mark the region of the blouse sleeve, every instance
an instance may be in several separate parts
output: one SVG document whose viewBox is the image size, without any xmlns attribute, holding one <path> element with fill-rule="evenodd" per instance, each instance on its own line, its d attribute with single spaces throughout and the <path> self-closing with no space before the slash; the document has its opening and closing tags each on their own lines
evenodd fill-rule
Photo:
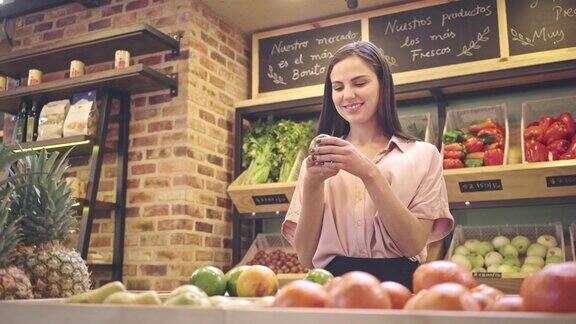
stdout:
<svg viewBox="0 0 576 324">
<path fill-rule="evenodd" d="M 284 220 L 281 226 L 281 233 L 286 240 L 292 245 L 294 240 L 296 228 L 300 215 L 301 208 L 302 194 L 302 190 L 303 182 L 306 172 L 306 159 L 302 163 L 296 187 L 294 192 L 287 212 Z"/>
<path fill-rule="evenodd" d="M 416 192 L 416 195 L 408 207 L 411 212 L 418 218 L 423 219 L 434 220 L 432 231 L 428 239 L 428 243 L 440 240 L 450 233 L 453 227 L 454 221 L 449 209 L 448 199 L 445 181 L 443 176 L 442 157 L 435 147 L 430 149 L 431 155 L 430 159 L 422 159 L 430 161 L 428 170 Z"/>
</svg>

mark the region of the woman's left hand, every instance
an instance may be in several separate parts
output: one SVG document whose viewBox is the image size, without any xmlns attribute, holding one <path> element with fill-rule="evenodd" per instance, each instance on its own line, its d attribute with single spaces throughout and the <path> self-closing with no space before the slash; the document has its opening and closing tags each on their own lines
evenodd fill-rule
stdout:
<svg viewBox="0 0 576 324">
<path fill-rule="evenodd" d="M 346 171 L 362 179 L 366 179 L 376 166 L 370 159 L 363 154 L 352 144 L 340 138 L 331 136 L 320 138 L 318 144 L 323 146 L 316 147 L 313 152 L 309 152 L 313 154 L 317 163 L 324 163 L 324 166 L 333 169 Z"/>
</svg>

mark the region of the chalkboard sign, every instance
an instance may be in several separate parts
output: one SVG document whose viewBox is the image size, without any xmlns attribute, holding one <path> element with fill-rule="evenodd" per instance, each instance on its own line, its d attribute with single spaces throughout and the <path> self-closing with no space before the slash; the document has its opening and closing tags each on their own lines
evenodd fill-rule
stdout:
<svg viewBox="0 0 576 324">
<path fill-rule="evenodd" d="M 506 0 L 508 33 L 508 39 L 510 50 L 510 55 L 516 55 L 556 49 L 572 47 L 576 47 L 576 0 Z"/>
<path fill-rule="evenodd" d="M 400 72 L 500 57 L 498 24 L 496 0 L 467 0 L 371 18 L 369 20 L 369 40 L 382 49 L 393 73 Z"/>
<path fill-rule="evenodd" d="M 259 93 L 320 84 L 324 83 L 328 64 L 334 52 L 347 43 L 361 40 L 361 25 L 360 20 L 346 23 L 263 39 L 259 39 Z"/>
<path fill-rule="evenodd" d="M 490 180 L 484 180 L 464 182 L 459 182 L 460 192 L 463 193 L 472 192 L 495 191 L 499 191 L 503 190 L 502 183 L 500 179 L 494 179 Z"/>
</svg>

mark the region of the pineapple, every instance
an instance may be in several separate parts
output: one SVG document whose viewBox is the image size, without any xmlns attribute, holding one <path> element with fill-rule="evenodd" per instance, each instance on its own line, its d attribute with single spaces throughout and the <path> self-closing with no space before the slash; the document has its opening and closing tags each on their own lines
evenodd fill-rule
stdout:
<svg viewBox="0 0 576 324">
<path fill-rule="evenodd" d="M 0 206 L 0 300 L 9 299 L 29 299 L 33 298 L 32 287 L 29 279 L 24 271 L 10 264 L 10 255 L 13 248 L 17 243 L 19 239 L 18 229 L 16 225 L 18 219 L 10 219 L 8 211 L 8 198 L 5 198 L 3 203 Z"/>
<path fill-rule="evenodd" d="M 16 217 L 21 217 L 20 225 L 23 234 L 22 241 L 27 246 L 35 247 L 33 252 L 19 259 L 25 260 L 25 269 L 28 273 L 34 290 L 35 298 L 57 298 L 70 296 L 87 291 L 90 287 L 90 275 L 84 261 L 78 252 L 63 247 L 62 243 L 74 227 L 76 222 L 72 207 L 74 201 L 69 188 L 63 176 L 67 166 L 65 162 L 66 154 L 58 159 L 58 153 L 49 154 L 44 150 L 37 154 L 33 154 L 19 161 L 12 176 L 16 178 L 15 185 L 15 191 L 20 198 L 12 202 L 11 213 Z M 17 175 L 27 175 L 19 179 Z"/>
</svg>

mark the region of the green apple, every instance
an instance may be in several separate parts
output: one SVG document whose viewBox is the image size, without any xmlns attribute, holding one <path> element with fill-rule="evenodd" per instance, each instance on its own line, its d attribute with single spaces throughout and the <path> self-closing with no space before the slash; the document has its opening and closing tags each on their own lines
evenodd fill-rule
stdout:
<svg viewBox="0 0 576 324">
<path fill-rule="evenodd" d="M 549 248 L 558 246 L 558 244 L 556 239 L 554 236 L 546 234 L 545 234 L 538 237 L 537 240 L 538 243 L 543 245 Z"/>
<path fill-rule="evenodd" d="M 502 263 L 503 259 L 502 255 L 499 253 L 495 251 L 491 251 L 486 254 L 484 258 L 484 262 L 486 266 L 496 265 L 500 265 Z"/>
<path fill-rule="evenodd" d="M 487 267 L 487 272 L 500 272 L 498 271 L 500 264 L 494 264 Z"/>
<path fill-rule="evenodd" d="M 520 272 L 523 273 L 532 273 L 541 270 L 541 268 L 539 265 L 533 264 L 528 263 L 527 265 L 526 263 L 521 267 Z"/>
<path fill-rule="evenodd" d="M 509 257 L 505 257 L 502 263 L 502 265 L 507 265 L 520 267 L 521 265 L 521 263 L 518 257 L 510 256 Z"/>
<path fill-rule="evenodd" d="M 481 267 L 476 267 L 472 269 L 471 272 L 475 273 L 480 272 L 487 272 L 487 270 L 485 268 Z"/>
<path fill-rule="evenodd" d="M 563 254 L 562 249 L 558 247 L 552 247 L 547 249 L 546 258 L 550 257 L 551 256 L 562 256 Z"/>
<path fill-rule="evenodd" d="M 464 256 L 468 256 L 470 254 L 470 250 L 466 247 L 463 245 L 459 245 L 461 246 L 456 247 L 454 251 L 454 254 L 462 255 Z"/>
<path fill-rule="evenodd" d="M 517 248 L 511 244 L 509 244 L 504 246 L 499 249 L 499 253 L 504 257 L 518 257 L 519 254 Z"/>
<path fill-rule="evenodd" d="M 512 273 L 517 272 L 514 266 L 506 264 L 501 264 L 503 265 L 498 266 L 498 271 L 496 272 L 507 273 Z"/>
<path fill-rule="evenodd" d="M 545 246 L 541 244 L 537 243 L 534 243 L 530 245 L 527 250 L 527 256 L 537 256 L 542 258 L 545 257 L 547 250 Z"/>
<path fill-rule="evenodd" d="M 467 249 L 471 251 L 469 252 L 476 252 L 476 249 L 477 245 L 481 242 L 477 239 L 468 239 L 470 240 L 466 240 L 464 244 Z"/>
<path fill-rule="evenodd" d="M 495 249 L 497 250 L 501 248 L 506 245 L 510 244 L 510 240 L 506 237 L 504 236 L 498 236 L 492 239 L 492 243 Z"/>
<path fill-rule="evenodd" d="M 527 256 L 525 260 L 524 261 L 524 265 L 529 264 L 531 264 L 539 266 L 540 268 L 544 266 L 545 264 L 544 260 L 542 257 L 538 256 Z"/>
<path fill-rule="evenodd" d="M 546 259 L 546 265 L 551 264 L 560 263 L 564 261 L 564 258 L 562 256 L 558 255 L 556 256 L 551 256 L 547 258 Z"/>
<path fill-rule="evenodd" d="M 479 254 L 473 253 L 468 256 L 467 256 L 473 268 L 483 267 L 484 263 L 484 258 Z"/>
<path fill-rule="evenodd" d="M 453 255 L 450 259 L 450 261 L 459 265 L 470 271 L 472 268 L 471 262 L 469 260 L 466 256 L 455 254 L 457 255 Z"/>
<path fill-rule="evenodd" d="M 492 243 L 487 241 L 481 241 L 476 247 L 476 251 L 479 255 L 484 256 L 489 252 L 494 251 L 494 247 Z"/>
<path fill-rule="evenodd" d="M 526 237 L 521 235 L 517 235 L 519 236 L 514 237 L 511 242 L 512 245 L 517 248 L 519 255 L 525 255 L 529 245 L 530 245 L 530 240 Z"/>
</svg>

